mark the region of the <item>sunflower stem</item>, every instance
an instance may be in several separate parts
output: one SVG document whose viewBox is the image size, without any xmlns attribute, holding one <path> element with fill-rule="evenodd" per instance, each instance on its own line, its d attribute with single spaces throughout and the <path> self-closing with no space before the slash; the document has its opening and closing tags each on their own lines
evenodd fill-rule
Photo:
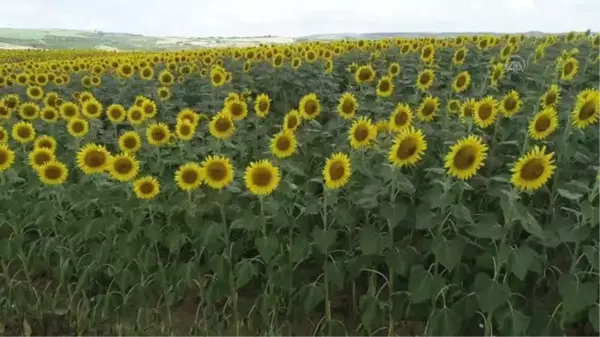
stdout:
<svg viewBox="0 0 600 337">
<path fill-rule="evenodd" d="M 328 273 L 324 271 L 324 280 L 325 302 L 325 309 L 327 329 L 327 335 L 330 336 L 332 335 L 331 314 L 331 306 L 330 297 L 329 280 Z M 326 233 L 328 230 L 327 207 L 327 187 L 323 186 L 324 191 L 323 196 L 323 214 L 322 214 L 324 230 Z M 330 253 L 326 250 L 325 255 L 326 262 Z"/>
<path fill-rule="evenodd" d="M 393 304 L 394 282 L 394 268 L 389 266 L 389 279 L 388 283 L 389 295 L 388 299 L 389 303 L 388 316 L 388 336 L 391 336 L 393 333 L 395 325 L 394 321 L 393 312 Z M 390 199 L 391 207 L 395 207 L 395 169 L 392 172 L 391 184 L 390 189 Z M 392 243 L 394 242 L 394 228 L 388 219 L 388 226 L 390 238 Z"/>
<path fill-rule="evenodd" d="M 237 290 L 235 284 L 234 271 L 232 267 L 232 261 L 230 251 L 230 243 L 229 230 L 226 217 L 223 203 L 219 203 L 219 209 L 220 211 L 222 224 L 225 230 L 224 241 L 225 239 L 225 257 L 228 262 L 229 272 L 229 284 L 232 294 L 231 293 L 232 301 L 233 311 L 235 330 L 236 336 L 240 336 L 239 312 L 238 311 L 238 297 Z"/>
<path fill-rule="evenodd" d="M 263 321 L 264 327 L 269 326 L 269 321 L 268 314 L 269 312 L 267 299 L 270 294 L 271 286 L 271 273 L 269 272 L 268 263 L 265 263 L 266 267 L 267 277 L 266 289 L 265 290 L 262 297 Z M 261 229 L 262 236 L 264 241 L 267 242 L 267 235 L 266 224 L 267 226 L 266 219 L 264 209 L 264 197 L 259 195 L 259 203 L 261 223 L 262 224 Z"/>
</svg>

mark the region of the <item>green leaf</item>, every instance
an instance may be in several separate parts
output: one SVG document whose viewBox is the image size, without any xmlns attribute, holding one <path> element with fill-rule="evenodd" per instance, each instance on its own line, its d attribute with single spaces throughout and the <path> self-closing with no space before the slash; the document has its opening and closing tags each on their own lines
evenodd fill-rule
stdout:
<svg viewBox="0 0 600 337">
<path fill-rule="evenodd" d="M 442 236 L 434 239 L 435 240 L 432 246 L 432 250 L 435 256 L 437 262 L 444 266 L 448 271 L 452 271 L 455 267 L 460 261 L 462 257 L 464 249 L 464 243 L 460 238 L 456 238 L 449 240 Z"/>
<path fill-rule="evenodd" d="M 560 336 L 565 335 L 555 315 L 550 315 L 546 312 L 542 311 L 533 311 L 530 324 L 529 330 L 527 335 L 534 336 Z"/>
<path fill-rule="evenodd" d="M 336 239 L 336 232 L 332 230 L 325 231 L 319 227 L 315 227 L 313 231 L 313 238 L 317 247 L 321 253 L 326 254 L 331 246 L 332 246 Z"/>
<path fill-rule="evenodd" d="M 502 226 L 498 223 L 497 216 L 492 213 L 485 213 L 479 217 L 475 224 L 468 226 L 468 232 L 472 235 L 478 238 L 487 239 L 499 239 L 504 235 L 504 230 Z"/>
<path fill-rule="evenodd" d="M 563 301 L 563 309 L 569 317 L 580 312 L 596 303 L 598 296 L 598 283 L 588 282 L 582 283 L 574 274 L 562 274 L 558 282 L 558 287 L 559 293 Z"/>
<path fill-rule="evenodd" d="M 595 332 L 600 332 L 600 312 L 599 307 L 600 306 L 596 305 L 588 311 L 588 319 L 594 329 Z"/>
<path fill-rule="evenodd" d="M 408 286 L 408 290 L 410 294 L 411 301 L 414 303 L 420 303 L 428 300 L 437 295 L 440 290 L 445 286 L 445 280 L 438 275 L 433 275 L 424 269 L 422 265 L 412 266 Z"/>
<path fill-rule="evenodd" d="M 559 195 L 567 199 L 575 201 L 578 200 L 582 197 L 583 197 L 583 194 L 575 192 L 570 191 L 563 189 L 558 188 L 557 190 L 559 194 Z"/>
<path fill-rule="evenodd" d="M 276 254 L 279 247 L 279 244 L 276 236 L 270 234 L 267 238 L 261 237 L 257 237 L 255 242 L 256 247 L 264 261 L 269 262 Z"/>
<path fill-rule="evenodd" d="M 531 318 L 520 311 L 513 309 L 510 305 L 504 309 L 499 311 L 494 315 L 497 320 L 499 324 L 500 331 L 502 332 L 502 335 L 511 336 L 520 336 L 527 335 L 526 332 L 530 324 Z"/>
<path fill-rule="evenodd" d="M 452 208 L 452 213 L 457 220 L 460 220 L 469 223 L 473 223 L 473 221 L 470 210 L 465 206 L 461 204 L 458 204 Z"/>
<path fill-rule="evenodd" d="M 364 255 L 373 255 L 378 253 L 379 249 L 378 244 L 379 240 L 378 238 L 379 234 L 372 225 L 366 225 L 362 230 L 359 237 L 359 242 L 360 248 Z"/>
<path fill-rule="evenodd" d="M 389 268 L 394 271 L 394 272 L 403 276 L 408 277 L 411 267 L 418 262 L 420 255 L 421 254 L 411 247 L 405 246 L 400 249 L 393 247 L 385 251 L 385 260 Z"/>
<path fill-rule="evenodd" d="M 426 203 L 422 203 L 417 207 L 415 217 L 416 215 L 416 229 L 431 229 L 436 227 L 437 223 L 433 221 L 434 215 L 430 210 L 430 205 Z"/>
<path fill-rule="evenodd" d="M 460 316 L 455 312 L 447 307 L 442 308 L 435 311 L 435 312 L 429 320 L 427 326 L 427 336 L 453 336 L 458 335 L 459 329 L 460 331 L 462 321 Z"/>
<path fill-rule="evenodd" d="M 377 300 L 374 296 L 366 295 L 362 295 L 360 298 L 359 303 L 361 323 L 368 329 L 371 330 L 375 325 L 377 318 L 379 315 L 379 305 Z"/>
<path fill-rule="evenodd" d="M 485 313 L 493 312 L 496 309 L 508 301 L 511 294 L 510 289 L 507 284 L 500 284 L 491 278 L 488 274 L 482 273 L 478 273 L 475 278 L 474 286 L 477 299 L 481 310 Z"/>
<path fill-rule="evenodd" d="M 244 229 L 250 231 L 255 231 L 260 229 L 262 225 L 262 222 L 260 217 L 254 215 L 251 207 L 247 207 L 242 216 L 238 217 L 232 222 L 230 227 L 233 229 Z"/>
<path fill-rule="evenodd" d="M 545 236 L 541 227 L 538 222 L 532 214 L 527 211 L 525 207 L 519 204 L 515 204 L 519 217 L 520 223 L 524 230 L 535 237 L 543 239 Z"/>
<path fill-rule="evenodd" d="M 402 203 L 397 203 L 393 205 L 383 202 L 385 203 L 381 203 L 380 208 L 381 215 L 388 221 L 392 228 L 395 228 L 405 217 L 407 213 L 407 208 L 406 204 Z"/>
<path fill-rule="evenodd" d="M 243 259 L 236 264 L 234 268 L 234 271 L 236 279 L 235 283 L 236 285 L 236 290 L 242 287 L 252 280 L 257 273 L 256 267 L 247 259 Z"/>
<path fill-rule="evenodd" d="M 510 271 L 522 281 L 524 281 L 525 277 L 531 266 L 537 254 L 528 246 L 524 244 L 520 247 L 512 250 L 509 254 Z"/>
<path fill-rule="evenodd" d="M 582 250 L 588 260 L 590 265 L 594 268 L 594 270 L 598 271 L 599 265 L 600 264 L 599 257 L 600 253 L 597 246 L 588 245 L 584 245 Z"/>
<path fill-rule="evenodd" d="M 331 261 L 327 261 L 324 266 L 324 271 L 330 283 L 334 285 L 337 290 L 342 290 L 344 286 L 345 276 L 345 271 L 341 263 L 336 261 L 332 262 Z"/>
<path fill-rule="evenodd" d="M 314 284 L 307 286 L 306 291 L 303 302 L 305 313 L 312 313 L 315 307 L 323 301 L 325 297 L 325 292 L 321 284 Z"/>
</svg>

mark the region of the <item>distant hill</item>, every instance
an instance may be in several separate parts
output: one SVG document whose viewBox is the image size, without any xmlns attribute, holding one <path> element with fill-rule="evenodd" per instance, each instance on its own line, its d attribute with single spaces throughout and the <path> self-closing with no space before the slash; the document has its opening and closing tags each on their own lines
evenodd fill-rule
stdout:
<svg viewBox="0 0 600 337">
<path fill-rule="evenodd" d="M 445 32 L 441 33 L 426 32 L 406 33 L 396 32 L 320 34 L 294 38 L 272 36 L 248 37 L 162 37 L 146 36 L 137 34 L 93 31 L 54 29 L 24 29 L 0 28 L 0 49 L 92 49 L 122 51 L 137 50 L 161 50 L 194 49 L 203 47 L 252 46 L 263 44 L 292 43 L 296 41 L 352 39 L 378 39 L 394 37 L 401 37 L 412 38 L 422 36 L 449 37 L 451 36 L 483 34 L 503 35 L 503 33 L 488 33 L 484 32 L 462 33 Z M 524 34 L 535 36 L 542 36 L 547 34 L 536 31 L 531 31 Z"/>
</svg>

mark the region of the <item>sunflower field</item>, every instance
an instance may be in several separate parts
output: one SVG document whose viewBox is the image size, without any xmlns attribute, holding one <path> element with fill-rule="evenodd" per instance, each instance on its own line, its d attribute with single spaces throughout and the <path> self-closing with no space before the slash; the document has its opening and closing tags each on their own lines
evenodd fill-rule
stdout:
<svg viewBox="0 0 600 337">
<path fill-rule="evenodd" d="M 73 334 L 158 335 L 597 335 L 599 330 L 599 173 L 600 147 L 599 36 L 573 32 L 539 37 L 519 35 L 314 42 L 162 52 L 40 51 L 0 51 L 0 333 L 31 335 Z"/>
</svg>

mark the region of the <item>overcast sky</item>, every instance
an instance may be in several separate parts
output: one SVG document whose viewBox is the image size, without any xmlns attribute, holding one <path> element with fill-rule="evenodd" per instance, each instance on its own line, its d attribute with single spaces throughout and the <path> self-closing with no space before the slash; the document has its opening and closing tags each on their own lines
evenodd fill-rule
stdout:
<svg viewBox="0 0 600 337">
<path fill-rule="evenodd" d="M 160 36 L 244 36 L 267 35 L 294 36 L 329 33 L 403 32 L 520 32 L 534 30 L 548 32 L 563 32 L 571 30 L 600 30 L 600 2 L 596 0 L 361 0 L 127 0 L 0 0 L 0 27 L 23 28 L 58 28 L 133 33 Z"/>
</svg>

